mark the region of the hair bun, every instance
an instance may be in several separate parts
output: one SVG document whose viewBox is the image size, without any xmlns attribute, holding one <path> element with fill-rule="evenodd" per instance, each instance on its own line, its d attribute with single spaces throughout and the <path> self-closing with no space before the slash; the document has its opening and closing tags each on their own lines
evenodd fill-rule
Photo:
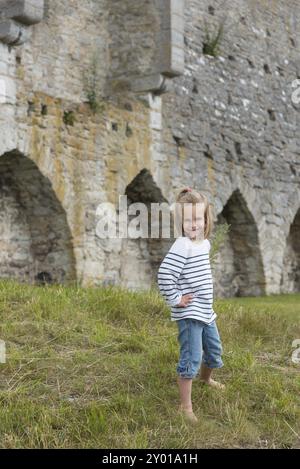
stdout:
<svg viewBox="0 0 300 469">
<path fill-rule="evenodd" d="M 193 190 L 189 187 L 184 188 L 181 192 L 182 193 L 190 192 Z"/>
</svg>

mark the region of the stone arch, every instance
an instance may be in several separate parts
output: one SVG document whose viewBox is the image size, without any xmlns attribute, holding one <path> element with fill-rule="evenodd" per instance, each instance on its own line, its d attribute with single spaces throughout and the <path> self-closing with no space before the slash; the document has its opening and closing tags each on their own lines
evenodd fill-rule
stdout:
<svg viewBox="0 0 300 469">
<path fill-rule="evenodd" d="M 221 246 L 219 251 L 212 266 L 214 273 L 215 295 L 221 297 L 244 296 L 256 296 L 265 294 L 265 278 L 262 259 L 259 244 L 258 232 L 255 221 L 240 190 L 236 189 L 229 198 L 221 213 L 217 217 L 216 225 L 226 222 L 231 225 L 224 242 Z"/>
<path fill-rule="evenodd" d="M 3 154 L 0 158 L 0 278 L 15 278 L 22 282 L 37 283 L 65 283 L 76 279 L 75 259 L 73 252 L 72 236 L 68 225 L 65 212 L 54 192 L 50 181 L 40 171 L 36 164 L 17 150 L 13 150 Z"/>
<path fill-rule="evenodd" d="M 284 250 L 283 265 L 282 274 L 281 278 L 280 287 L 281 293 L 291 293 L 300 292 L 300 208 L 299 208 L 290 227 L 289 233 L 287 238 L 285 252 Z"/>
<path fill-rule="evenodd" d="M 132 203 L 140 202 L 146 204 L 148 211 L 148 230 L 149 238 L 141 237 L 136 239 L 128 238 L 122 240 L 122 252 L 126 251 L 126 255 L 122 257 L 121 274 L 121 278 L 126 280 L 126 286 L 129 288 L 143 288 L 147 289 L 150 287 L 154 288 L 157 284 L 157 271 L 160 264 L 170 245 L 174 239 L 173 218 L 171 218 L 170 234 L 171 238 L 162 238 L 161 225 L 162 216 L 159 217 L 159 236 L 155 238 L 151 238 L 150 224 L 154 222 L 151 218 L 151 203 L 165 203 L 169 206 L 167 199 L 163 196 L 162 192 L 155 182 L 150 171 L 145 168 L 139 172 L 125 188 L 125 193 L 127 197 L 127 204 L 128 208 Z M 128 218 L 135 218 L 136 215 Z"/>
</svg>

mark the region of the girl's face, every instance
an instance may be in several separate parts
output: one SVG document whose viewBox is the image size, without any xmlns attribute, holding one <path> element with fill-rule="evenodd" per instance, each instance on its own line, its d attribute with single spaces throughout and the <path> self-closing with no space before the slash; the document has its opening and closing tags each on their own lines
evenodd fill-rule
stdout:
<svg viewBox="0 0 300 469">
<path fill-rule="evenodd" d="M 199 202 L 196 204 L 184 204 L 183 215 L 183 229 L 186 236 L 193 240 L 204 240 L 204 211 L 205 207 L 204 203 Z"/>
</svg>

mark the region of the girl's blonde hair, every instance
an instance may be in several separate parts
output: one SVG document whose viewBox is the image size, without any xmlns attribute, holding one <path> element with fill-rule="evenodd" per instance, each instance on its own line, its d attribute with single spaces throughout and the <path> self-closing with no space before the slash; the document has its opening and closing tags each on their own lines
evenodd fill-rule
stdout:
<svg viewBox="0 0 300 469">
<path fill-rule="evenodd" d="M 181 235 L 185 236 L 183 228 L 182 217 L 184 204 L 187 203 L 187 204 L 192 203 L 190 204 L 204 203 L 204 239 L 209 238 L 212 232 L 214 226 L 213 217 L 212 204 L 210 204 L 206 196 L 196 190 L 189 187 L 185 187 L 179 191 L 176 197 L 175 218 L 175 225 L 177 232 Z"/>
</svg>

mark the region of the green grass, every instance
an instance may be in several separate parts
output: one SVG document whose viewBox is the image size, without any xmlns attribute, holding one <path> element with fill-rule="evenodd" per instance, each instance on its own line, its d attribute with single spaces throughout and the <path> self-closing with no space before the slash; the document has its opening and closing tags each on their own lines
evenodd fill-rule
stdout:
<svg viewBox="0 0 300 469">
<path fill-rule="evenodd" d="M 6 342 L 6 363 L 0 363 L 0 420 L 1 448 L 215 448 L 227 447 L 294 448 L 300 446 L 300 364 L 292 364 L 293 340 L 300 337 L 300 295 L 273 295 L 268 297 L 215 300 L 214 305 L 224 350 L 224 367 L 215 373 L 215 377 L 227 385 L 225 392 L 203 387 L 195 379 L 193 383 L 193 405 L 200 422 L 194 427 L 188 426 L 176 412 L 179 400 L 175 369 L 179 355 L 176 324 L 170 321 L 170 311 L 157 290 L 134 292 L 115 287 L 97 288 L 64 287 L 56 285 L 43 287 L 21 284 L 11 280 L 0 280 L 0 338 Z"/>
</svg>

